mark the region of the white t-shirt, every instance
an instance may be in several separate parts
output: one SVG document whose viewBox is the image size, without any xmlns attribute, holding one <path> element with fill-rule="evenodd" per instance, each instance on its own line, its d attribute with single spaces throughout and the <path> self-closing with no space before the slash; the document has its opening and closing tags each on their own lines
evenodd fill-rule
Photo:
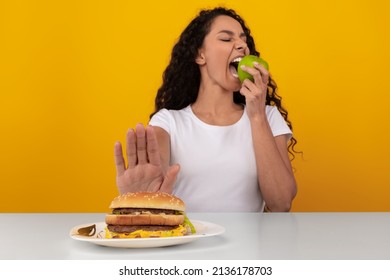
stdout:
<svg viewBox="0 0 390 280">
<path fill-rule="evenodd" d="M 170 134 L 171 151 L 170 164 L 178 163 L 181 168 L 174 189 L 173 194 L 181 198 L 186 203 L 186 211 L 191 212 L 254 212 L 263 211 L 264 203 L 259 187 L 249 118 L 245 110 L 239 121 L 232 125 L 226 126 L 209 125 L 197 118 L 190 106 L 180 110 L 171 110 L 163 109 L 156 113 L 150 121 L 150 125 L 160 127 Z M 266 106 L 266 114 L 274 136 L 285 134 L 293 135 L 277 108 L 273 106 Z"/>
</svg>

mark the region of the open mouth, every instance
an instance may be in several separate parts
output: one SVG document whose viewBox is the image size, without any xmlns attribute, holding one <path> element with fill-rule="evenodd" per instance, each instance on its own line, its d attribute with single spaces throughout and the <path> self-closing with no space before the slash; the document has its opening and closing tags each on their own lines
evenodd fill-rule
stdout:
<svg viewBox="0 0 390 280">
<path fill-rule="evenodd" d="M 238 73 L 237 71 L 239 62 L 241 61 L 242 57 L 239 57 L 235 58 L 231 63 L 230 61 L 229 68 L 230 72 L 234 77 L 238 78 Z"/>
</svg>

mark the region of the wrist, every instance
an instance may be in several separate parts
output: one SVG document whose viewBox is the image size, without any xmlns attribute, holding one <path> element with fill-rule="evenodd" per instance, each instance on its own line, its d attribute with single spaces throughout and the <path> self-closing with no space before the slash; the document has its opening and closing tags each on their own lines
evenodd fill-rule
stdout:
<svg viewBox="0 0 390 280">
<path fill-rule="evenodd" d="M 265 114 L 263 116 L 261 115 L 253 116 L 250 120 L 251 129 L 253 134 L 258 136 L 261 135 L 265 136 L 266 135 L 272 135 L 272 131 L 267 118 Z"/>
<path fill-rule="evenodd" d="M 257 126 L 260 125 L 268 124 L 268 122 L 266 114 L 262 112 L 258 112 L 258 113 L 248 116 L 251 123 Z"/>
</svg>

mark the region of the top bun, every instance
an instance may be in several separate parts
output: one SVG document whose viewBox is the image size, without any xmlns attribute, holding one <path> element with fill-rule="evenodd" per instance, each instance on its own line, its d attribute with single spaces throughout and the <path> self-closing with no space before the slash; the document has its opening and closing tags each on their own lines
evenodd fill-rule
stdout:
<svg viewBox="0 0 390 280">
<path fill-rule="evenodd" d="M 172 210 L 185 211 L 185 205 L 183 201 L 177 197 L 173 195 L 167 193 L 159 192 L 131 192 L 120 195 L 111 202 L 110 209 L 119 208 L 142 208 L 161 209 Z"/>
</svg>

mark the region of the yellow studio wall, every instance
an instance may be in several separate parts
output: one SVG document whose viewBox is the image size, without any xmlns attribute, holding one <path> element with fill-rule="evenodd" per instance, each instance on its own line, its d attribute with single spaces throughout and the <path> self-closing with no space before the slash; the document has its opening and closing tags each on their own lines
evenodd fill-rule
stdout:
<svg viewBox="0 0 390 280">
<path fill-rule="evenodd" d="M 113 145 L 116 140 L 124 141 L 126 130 L 140 122 L 147 123 L 153 104 L 155 93 L 161 82 L 161 74 L 168 62 L 171 50 L 179 34 L 200 9 L 221 4 L 235 9 L 243 16 L 253 33 L 259 50 L 268 62 L 294 126 L 294 132 L 299 142 L 297 148 L 304 152 L 304 157 L 298 155 L 293 162 L 299 189 L 292 211 L 390 211 L 390 200 L 388 132 L 390 91 L 389 78 L 390 51 L 389 26 L 389 4 L 382 0 L 340 1 L 336 0 L 320 1 L 196 1 L 188 2 L 168 0 L 164 1 L 0 1 L 0 8 L 0 208 L 0 212 L 105 212 L 112 198 L 117 195 L 113 159 Z"/>
</svg>

